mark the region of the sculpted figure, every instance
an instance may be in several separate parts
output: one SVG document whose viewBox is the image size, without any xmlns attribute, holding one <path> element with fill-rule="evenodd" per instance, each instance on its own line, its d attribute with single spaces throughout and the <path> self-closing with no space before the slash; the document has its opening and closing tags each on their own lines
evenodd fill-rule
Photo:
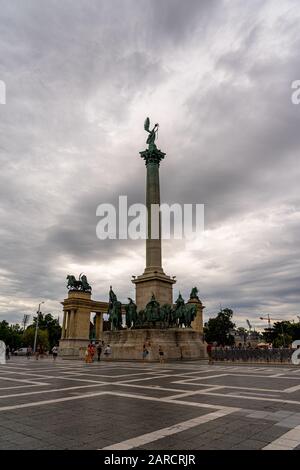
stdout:
<svg viewBox="0 0 300 470">
<path fill-rule="evenodd" d="M 92 289 L 88 282 L 86 275 L 85 276 L 84 274 L 79 276 L 79 280 L 81 283 L 81 287 L 83 291 L 90 292 Z"/>
<path fill-rule="evenodd" d="M 195 318 L 197 311 L 196 305 L 194 304 L 186 304 L 185 307 L 185 325 L 186 327 L 191 328 L 191 324 L 192 322 Z"/>
<path fill-rule="evenodd" d="M 198 293 L 199 292 L 197 287 L 193 287 L 195 288 L 192 288 L 190 295 L 190 299 L 195 299 L 199 300 Z"/>
<path fill-rule="evenodd" d="M 147 322 L 153 325 L 154 326 L 156 322 L 160 320 L 160 306 L 158 302 L 156 300 L 154 294 L 152 294 L 152 298 L 151 299 L 146 306 L 145 311 L 146 318 Z"/>
<path fill-rule="evenodd" d="M 167 304 L 165 304 L 161 307 L 160 312 L 160 319 L 161 321 L 164 325 L 166 327 L 170 326 L 172 318 L 172 309 L 171 305 Z"/>
<path fill-rule="evenodd" d="M 126 316 L 126 322 L 127 328 L 135 327 L 136 321 L 137 323 L 137 307 L 136 305 L 131 298 L 128 298 L 129 302 L 130 303 L 125 306 Z"/>
<path fill-rule="evenodd" d="M 112 286 L 110 286 L 109 299 L 109 312 L 108 310 L 109 318 L 110 323 L 111 321 L 112 329 L 115 330 L 120 330 L 122 327 L 122 306 L 121 302 L 118 301 L 116 296 L 112 289 Z"/>
<path fill-rule="evenodd" d="M 156 150 L 157 148 L 155 143 L 156 135 L 158 131 L 159 124 L 157 122 L 151 131 L 150 128 L 150 121 L 149 117 L 147 117 L 144 124 L 144 128 L 149 134 L 149 135 L 146 142 L 148 145 L 149 150 L 152 151 Z"/>
<path fill-rule="evenodd" d="M 181 293 L 180 292 L 178 298 L 175 303 L 176 304 L 175 311 L 176 323 L 178 323 L 178 326 L 181 327 L 185 324 L 185 303 L 183 298 L 182 297 Z"/>
<path fill-rule="evenodd" d="M 79 280 L 76 280 L 75 276 L 73 275 L 68 275 L 66 279 L 67 279 L 67 288 L 70 290 L 80 290 L 88 292 L 91 292 L 92 289 L 87 280 L 87 278 L 82 272 L 79 276 Z"/>
</svg>

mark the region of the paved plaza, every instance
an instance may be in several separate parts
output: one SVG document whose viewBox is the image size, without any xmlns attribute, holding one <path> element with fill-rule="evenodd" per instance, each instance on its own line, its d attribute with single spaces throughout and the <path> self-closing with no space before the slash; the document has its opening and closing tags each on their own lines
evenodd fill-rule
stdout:
<svg viewBox="0 0 300 470">
<path fill-rule="evenodd" d="M 205 362 L 187 362 L 159 364 L 150 363 L 108 362 L 88 364 L 78 361 L 67 361 L 47 359 L 36 360 L 16 357 L 11 359 L 6 365 L 0 365 L 0 449 L 99 449 L 118 450 L 141 449 L 162 450 L 231 449 L 300 449 L 300 368 L 274 366 L 210 365 Z"/>
</svg>

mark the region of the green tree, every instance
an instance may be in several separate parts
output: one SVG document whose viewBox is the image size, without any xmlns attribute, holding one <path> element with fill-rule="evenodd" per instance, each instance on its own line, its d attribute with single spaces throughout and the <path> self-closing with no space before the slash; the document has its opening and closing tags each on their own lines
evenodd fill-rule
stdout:
<svg viewBox="0 0 300 470">
<path fill-rule="evenodd" d="M 31 324 L 25 331 L 23 334 L 23 343 L 26 347 L 31 346 L 33 349 L 34 345 L 35 331 L 35 327 Z M 45 330 L 38 329 L 36 346 L 40 344 L 43 348 L 45 350 L 49 350 L 49 341 L 48 332 Z"/>
<path fill-rule="evenodd" d="M 4 320 L 0 322 L 0 340 L 4 341 L 5 344 L 8 344 L 9 330 L 9 323 L 5 320 Z"/>
<path fill-rule="evenodd" d="M 12 349 L 16 349 L 22 346 L 22 330 L 20 326 L 21 325 L 15 324 L 17 325 L 9 325 L 9 323 L 5 320 L 4 320 L 0 322 L 0 340 L 1 340 Z"/>
<path fill-rule="evenodd" d="M 54 345 L 58 344 L 61 337 L 61 326 L 59 325 L 59 321 L 53 317 L 51 313 L 47 313 L 49 314 L 40 314 L 39 316 L 39 320 L 38 329 L 41 331 L 47 331 L 48 335 L 49 345 L 50 349 L 52 349 Z M 35 327 L 37 319 L 37 315 L 33 320 L 33 326 Z"/>
<path fill-rule="evenodd" d="M 295 323 L 288 321 L 283 321 L 279 322 L 275 322 L 271 329 L 266 329 L 263 335 L 265 340 L 272 343 L 274 347 L 279 347 L 283 346 L 287 347 L 295 340 L 300 338 L 300 323 Z"/>
<path fill-rule="evenodd" d="M 219 345 L 230 345 L 234 344 L 234 337 L 230 334 L 231 330 L 236 326 L 232 321 L 233 311 L 227 308 L 220 311 L 215 318 L 210 318 L 206 324 L 205 322 L 204 330 L 205 340 L 209 343 L 215 342 Z"/>
<path fill-rule="evenodd" d="M 290 335 L 286 334 L 278 334 L 274 340 L 273 339 L 272 344 L 274 348 L 287 347 L 292 343 L 292 338 Z"/>
<path fill-rule="evenodd" d="M 18 324 L 14 324 L 16 325 L 10 325 L 9 329 L 10 331 L 9 336 L 8 343 L 11 349 L 17 349 L 22 346 L 22 341 L 23 331 L 22 327 Z"/>
</svg>

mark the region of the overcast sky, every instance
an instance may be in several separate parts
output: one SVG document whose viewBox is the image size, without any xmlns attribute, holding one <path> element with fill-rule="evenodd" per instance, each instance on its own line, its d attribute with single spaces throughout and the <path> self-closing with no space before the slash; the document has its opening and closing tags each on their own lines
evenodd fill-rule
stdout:
<svg viewBox="0 0 300 470">
<path fill-rule="evenodd" d="M 244 326 L 247 318 L 257 327 L 261 326 L 260 315 L 269 313 L 276 318 L 296 319 L 300 312 L 300 268 L 299 125 L 300 107 L 291 103 L 291 83 L 300 77 L 300 0 L 53 0 L 0 0 L 0 78 L 7 86 L 6 105 L 0 104 L 0 194 L 0 320 L 19 322 L 25 313 L 34 313 L 40 301 L 45 300 L 44 312 L 61 313 L 60 303 L 66 296 L 65 275 L 85 273 L 93 287 L 93 298 L 106 301 L 110 284 L 122 302 L 135 293 L 130 276 L 142 274 L 145 263 L 144 242 L 120 241 L 102 242 L 96 238 L 96 209 L 99 203 L 115 203 L 119 195 L 128 195 L 130 202 L 144 202 L 145 166 L 138 153 L 145 148 L 146 135 L 143 126 L 145 116 L 160 124 L 158 145 L 167 155 L 160 168 L 162 202 L 205 203 L 205 239 L 200 245 L 170 240 L 163 245 L 163 263 L 166 274 L 177 276 L 174 295 L 180 290 L 186 300 L 192 287 L 198 285 L 206 319 L 216 314 L 220 306 L 233 308 L 237 324 Z"/>
</svg>

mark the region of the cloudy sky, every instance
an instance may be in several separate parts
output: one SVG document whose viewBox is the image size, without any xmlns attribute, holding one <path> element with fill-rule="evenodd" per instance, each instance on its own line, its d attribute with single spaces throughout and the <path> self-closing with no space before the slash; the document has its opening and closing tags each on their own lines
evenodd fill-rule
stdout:
<svg viewBox="0 0 300 470">
<path fill-rule="evenodd" d="M 300 78 L 300 8 L 298 0 L 65 0 L 0 0 L 0 79 L 7 85 L 6 105 L 0 104 L 0 194 L 0 319 L 19 322 L 25 313 L 34 313 L 40 300 L 45 300 L 44 312 L 60 313 L 60 303 L 66 296 L 65 278 L 67 274 L 85 272 L 92 286 L 94 299 L 106 300 L 110 283 L 121 301 L 135 294 L 130 276 L 141 274 L 145 265 L 144 241 L 101 241 L 96 238 L 96 209 L 99 203 L 116 203 L 119 195 L 127 195 L 131 203 L 144 201 L 145 167 L 138 154 L 145 146 L 144 120 L 147 115 L 160 125 L 158 145 L 167 155 L 161 166 L 161 196 L 163 203 L 205 203 L 205 233 L 203 242 L 189 244 L 172 240 L 163 244 L 164 272 L 178 277 L 174 295 L 180 290 L 186 299 L 193 285 L 198 285 L 207 317 L 215 315 L 220 306 L 234 309 L 236 323 L 245 326 L 246 317 L 257 327 L 261 326 L 260 315 L 269 313 L 276 318 L 296 319 L 300 312 L 300 268 L 299 125 L 300 107 L 291 103 L 291 83 Z"/>
</svg>

